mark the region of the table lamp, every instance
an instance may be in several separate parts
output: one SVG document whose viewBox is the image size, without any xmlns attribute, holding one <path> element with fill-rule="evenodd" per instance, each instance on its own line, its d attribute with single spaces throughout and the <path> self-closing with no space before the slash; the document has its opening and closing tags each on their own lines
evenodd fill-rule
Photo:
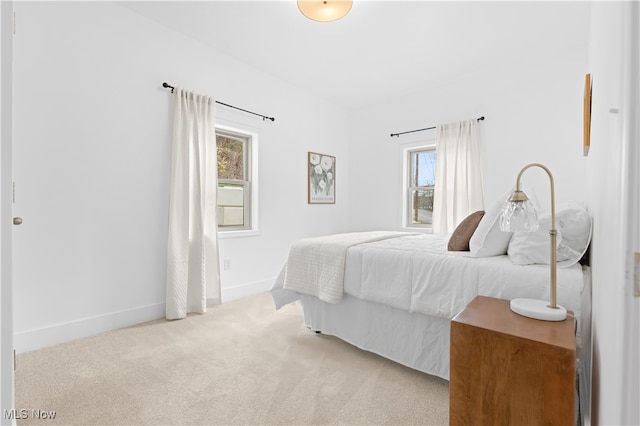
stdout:
<svg viewBox="0 0 640 426">
<path fill-rule="evenodd" d="M 545 166 L 539 163 L 531 163 L 522 168 L 517 177 L 516 189 L 503 207 L 500 218 L 500 230 L 508 232 L 530 232 L 538 230 L 539 226 L 535 208 L 524 192 L 520 189 L 520 180 L 524 171 L 531 167 L 540 167 L 549 175 L 551 190 L 551 228 L 549 232 L 551 240 L 550 261 L 550 302 L 541 300 L 524 298 L 518 298 L 511 300 L 510 307 L 512 311 L 523 316 L 540 320 L 551 321 L 563 321 L 567 315 L 566 308 L 557 305 L 557 283 L 556 276 L 557 266 L 556 262 L 557 254 L 556 239 L 557 235 L 555 214 L 554 181 L 550 170 Z"/>
</svg>

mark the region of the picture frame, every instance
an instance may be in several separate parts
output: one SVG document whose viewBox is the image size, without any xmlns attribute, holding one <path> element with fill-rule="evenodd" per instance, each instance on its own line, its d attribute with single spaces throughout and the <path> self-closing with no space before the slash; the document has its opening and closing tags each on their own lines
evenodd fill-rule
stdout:
<svg viewBox="0 0 640 426">
<path fill-rule="evenodd" d="M 591 74 L 589 73 L 585 75 L 584 101 L 583 106 L 583 117 L 584 115 L 583 124 L 583 156 L 587 157 L 589 152 L 590 146 L 590 132 L 591 118 L 592 96 L 592 85 Z"/>
<path fill-rule="evenodd" d="M 315 152 L 308 152 L 307 164 L 308 177 L 308 204 L 335 204 L 336 184 L 336 157 Z"/>
</svg>

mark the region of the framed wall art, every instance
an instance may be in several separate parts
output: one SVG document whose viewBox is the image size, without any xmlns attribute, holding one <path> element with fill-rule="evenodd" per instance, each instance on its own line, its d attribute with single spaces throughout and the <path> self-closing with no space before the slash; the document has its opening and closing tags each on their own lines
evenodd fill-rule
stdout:
<svg viewBox="0 0 640 426">
<path fill-rule="evenodd" d="M 328 155 L 312 152 L 308 152 L 308 204 L 335 204 L 336 178 L 336 157 Z"/>
</svg>

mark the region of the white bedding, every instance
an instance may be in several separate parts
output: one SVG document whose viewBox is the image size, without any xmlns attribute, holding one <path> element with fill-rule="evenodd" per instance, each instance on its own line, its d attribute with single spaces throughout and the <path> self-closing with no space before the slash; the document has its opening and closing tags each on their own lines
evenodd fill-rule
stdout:
<svg viewBox="0 0 640 426">
<path fill-rule="evenodd" d="M 468 252 L 447 252 L 448 235 L 416 234 L 355 245 L 347 248 L 344 275 L 344 293 L 360 299 L 380 303 L 402 310 L 450 319 L 463 309 L 475 296 L 482 295 L 508 299 L 523 297 L 549 300 L 549 267 L 545 265 L 514 265 L 505 255 L 483 258 L 471 258 Z M 557 269 L 558 303 L 570 310 L 579 318 L 581 292 L 583 287 L 582 266 L 578 264 L 568 268 Z M 281 273 L 272 290 L 276 308 L 297 298 L 295 293 L 282 289 L 284 274 Z"/>
<path fill-rule="evenodd" d="M 405 232 L 372 231 L 366 232 L 346 233 L 303 239 L 293 244 L 290 250 L 285 277 L 284 288 L 302 294 L 315 296 L 324 302 L 335 303 L 342 299 L 347 248 L 355 245 L 392 238 L 409 235 Z"/>
<path fill-rule="evenodd" d="M 550 276 L 548 264 L 523 266 L 513 264 L 506 255 L 483 258 L 471 258 L 469 252 L 447 252 L 448 235 L 414 234 L 397 238 L 354 245 L 346 249 L 344 279 L 344 295 L 338 303 L 323 302 L 316 297 L 302 294 L 283 288 L 287 264 L 282 270 L 271 291 L 277 309 L 298 299 L 302 303 L 305 323 L 310 329 L 336 336 L 356 346 L 426 373 L 449 379 L 450 320 L 478 294 L 507 299 L 525 297 L 548 300 Z M 558 303 L 573 311 L 577 321 L 577 342 L 578 354 L 590 348 L 590 343 L 583 341 L 582 335 L 589 339 L 590 293 L 590 269 L 577 264 L 570 267 L 557 270 L 558 286 Z"/>
</svg>

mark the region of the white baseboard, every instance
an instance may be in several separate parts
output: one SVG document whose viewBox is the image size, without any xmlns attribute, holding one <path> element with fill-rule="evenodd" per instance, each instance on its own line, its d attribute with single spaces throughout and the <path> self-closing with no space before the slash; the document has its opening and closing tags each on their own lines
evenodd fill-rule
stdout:
<svg viewBox="0 0 640 426">
<path fill-rule="evenodd" d="M 228 302 L 264 292 L 269 291 L 275 280 L 275 278 L 267 280 L 257 281 L 240 285 L 227 288 L 223 287 L 222 290 L 222 299 L 223 303 Z"/>
<path fill-rule="evenodd" d="M 15 349 L 17 353 L 23 353 L 66 342 L 129 326 L 164 317 L 165 313 L 165 303 L 160 303 L 102 315 L 52 325 L 36 329 L 15 333 L 14 338 Z"/>
<path fill-rule="evenodd" d="M 118 329 L 165 317 L 165 304 L 161 303 L 118 312 L 101 315 L 48 326 L 36 329 L 15 333 L 14 338 L 14 345 L 17 353 L 24 353 L 86 337 Z M 222 288 L 222 297 L 223 303 L 239 299 L 270 290 L 275 279 L 271 279 L 244 284 L 228 288 Z"/>
</svg>

